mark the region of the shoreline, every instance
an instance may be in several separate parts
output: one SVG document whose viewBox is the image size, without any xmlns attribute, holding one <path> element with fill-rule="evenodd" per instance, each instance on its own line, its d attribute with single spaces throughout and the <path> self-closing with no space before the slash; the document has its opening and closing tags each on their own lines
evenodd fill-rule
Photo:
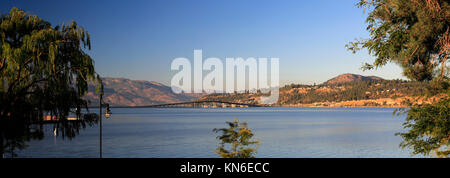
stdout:
<svg viewBox="0 0 450 178">
<path fill-rule="evenodd" d="M 409 108 L 406 106 L 260 106 L 256 107 L 252 107 L 250 108 L 267 107 L 272 107 L 291 108 Z M 110 106 L 110 108 L 151 108 L 153 107 L 137 106 Z M 195 108 L 210 109 L 214 109 L 216 108 L 210 107 L 205 108 L 203 107 L 156 107 L 159 108 Z M 217 109 L 224 108 L 241 108 L 239 107 L 216 107 Z M 91 108 L 99 108 L 99 106 L 94 106 L 92 107 L 88 107 Z"/>
<path fill-rule="evenodd" d="M 268 106 L 271 107 L 282 107 L 291 108 L 289 107 L 296 108 L 409 108 L 406 106 Z"/>
</svg>

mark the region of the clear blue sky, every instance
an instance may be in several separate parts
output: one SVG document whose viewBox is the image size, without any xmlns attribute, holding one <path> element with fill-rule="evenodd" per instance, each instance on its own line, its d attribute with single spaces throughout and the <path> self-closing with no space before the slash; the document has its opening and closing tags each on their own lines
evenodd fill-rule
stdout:
<svg viewBox="0 0 450 178">
<path fill-rule="evenodd" d="M 203 49 L 203 58 L 218 57 L 224 61 L 226 57 L 280 57 L 280 80 L 282 85 L 289 83 L 299 83 L 310 84 L 323 82 L 330 78 L 343 73 L 355 73 L 365 75 L 375 75 L 388 79 L 402 78 L 401 69 L 392 64 L 376 71 L 363 71 L 359 69 L 363 63 L 374 61 L 365 51 L 353 55 L 344 45 L 356 38 L 369 36 L 365 29 L 366 25 L 364 21 L 367 14 L 354 6 L 357 0 L 319 0 L 315 1 L 241 0 L 144 0 L 140 1 L 86 0 L 41 0 L 37 1 L 1 0 L 0 4 L 1 12 L 6 14 L 14 6 L 41 17 L 49 21 L 54 25 L 74 20 L 91 33 L 92 49 L 89 53 L 95 61 L 96 70 L 103 76 L 155 81 L 169 85 L 174 72 L 169 71 L 171 62 L 175 57 L 185 57 L 193 61 L 193 49 Z"/>
</svg>

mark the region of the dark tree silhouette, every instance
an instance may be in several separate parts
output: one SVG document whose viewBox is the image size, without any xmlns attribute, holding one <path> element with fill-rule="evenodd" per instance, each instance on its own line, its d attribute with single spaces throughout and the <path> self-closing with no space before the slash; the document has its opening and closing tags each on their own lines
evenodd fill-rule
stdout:
<svg viewBox="0 0 450 178">
<path fill-rule="evenodd" d="M 70 122 L 65 120 L 72 108 L 76 108 L 76 115 L 81 118 L 81 107 L 87 107 L 87 102 L 81 98 L 87 92 L 89 80 L 97 81 L 99 87 L 102 83 L 94 68 L 93 60 L 83 50 L 91 48 L 89 33 L 75 23 L 67 25 L 63 24 L 58 26 L 52 27 L 50 23 L 34 15 L 28 14 L 24 11 L 13 7 L 9 14 L 2 15 L 0 19 L 0 113 L 1 154 L 14 148 L 23 148 L 26 140 L 43 138 L 42 127 L 43 116 L 50 115 L 58 119 L 58 123 L 54 125 L 61 134 L 70 138 L 76 135 L 79 129 L 87 124 L 92 124 L 96 117 L 91 115 L 86 115 L 86 122 Z"/>
</svg>

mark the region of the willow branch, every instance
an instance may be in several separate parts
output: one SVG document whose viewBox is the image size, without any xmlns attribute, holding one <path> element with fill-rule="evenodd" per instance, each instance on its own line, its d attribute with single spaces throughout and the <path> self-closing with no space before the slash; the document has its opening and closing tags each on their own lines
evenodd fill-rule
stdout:
<svg viewBox="0 0 450 178">
<path fill-rule="evenodd" d="M 0 71 L 3 70 L 3 69 L 6 65 L 5 66 L 6 62 L 6 57 L 3 57 L 3 59 L 0 65 L 2 65 L 0 67 Z"/>
</svg>

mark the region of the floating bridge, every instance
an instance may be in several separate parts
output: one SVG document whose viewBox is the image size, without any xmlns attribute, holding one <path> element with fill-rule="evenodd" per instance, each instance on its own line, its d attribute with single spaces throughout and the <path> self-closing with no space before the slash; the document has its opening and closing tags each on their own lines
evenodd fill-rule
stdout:
<svg viewBox="0 0 450 178">
<path fill-rule="evenodd" d="M 158 107 L 162 108 L 173 107 L 190 107 L 211 108 L 216 108 L 237 107 L 260 107 L 263 105 L 253 104 L 240 103 L 221 101 L 194 101 L 190 102 L 171 103 L 163 104 L 148 105 L 142 106 L 117 106 L 112 108 L 151 108 Z"/>
</svg>

